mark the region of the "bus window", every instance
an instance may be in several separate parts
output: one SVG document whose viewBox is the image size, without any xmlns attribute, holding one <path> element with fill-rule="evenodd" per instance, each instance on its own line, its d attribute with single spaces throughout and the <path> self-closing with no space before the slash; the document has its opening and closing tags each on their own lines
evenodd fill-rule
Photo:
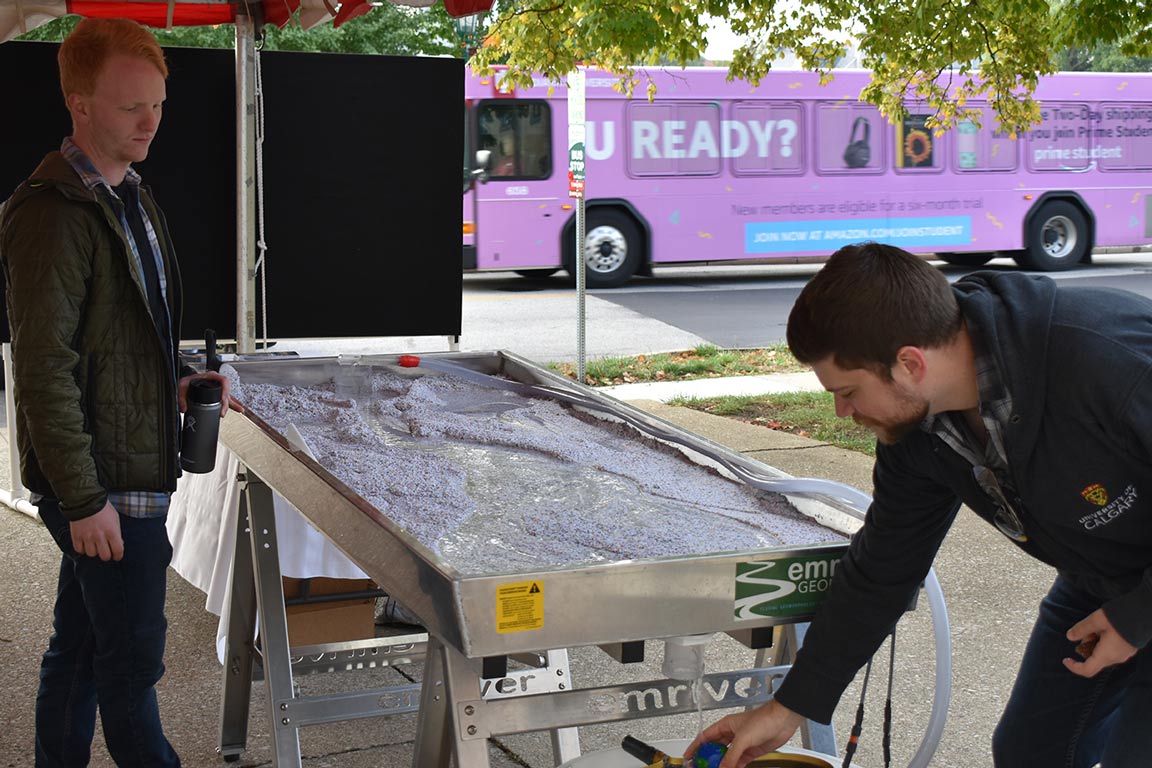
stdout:
<svg viewBox="0 0 1152 768">
<path fill-rule="evenodd" d="M 990 123 L 996 118 L 986 109 L 979 106 L 976 110 L 981 126 L 970 120 L 960 121 L 954 130 L 955 136 L 955 167 L 959 172 L 980 171 L 1015 171 L 1018 165 L 1017 150 L 1019 143 L 1006 132 L 995 129 Z"/>
<path fill-rule="evenodd" d="M 1100 106 L 1099 122 L 1093 132 L 1092 157 L 1097 160 L 1102 170 L 1152 170 L 1152 108 L 1149 104 L 1119 103 L 1105 103 Z"/>
<path fill-rule="evenodd" d="M 1090 112 L 1086 104 L 1048 102 L 1041 104 L 1041 123 L 1028 132 L 1027 151 L 1027 161 L 1030 169 L 1036 171 L 1057 171 L 1080 170 L 1087 168 L 1091 161 L 1089 148 L 1090 142 L 1089 135 L 1091 127 Z"/>
<path fill-rule="evenodd" d="M 937 145 L 941 139 L 933 134 L 933 130 L 927 124 L 928 114 L 909 114 L 896 126 L 895 135 L 894 156 L 897 170 L 906 171 L 942 170 L 943 166 L 943 153 Z"/>
<path fill-rule="evenodd" d="M 800 174 L 804 167 L 805 134 L 802 119 L 803 112 L 800 104 L 743 102 L 735 104 L 732 113 L 733 120 L 724 122 L 722 145 L 724 157 L 732 157 L 732 170 L 737 175 Z"/>
<path fill-rule="evenodd" d="M 477 112 L 477 148 L 491 151 L 490 176 L 505 179 L 544 179 L 550 177 L 552 172 L 551 133 L 551 116 L 548 104 L 542 100 L 500 101 L 481 102 Z"/>
<path fill-rule="evenodd" d="M 628 173 L 632 176 L 716 176 L 721 170 L 722 137 L 719 105 L 715 103 L 672 102 L 663 104 L 641 103 L 630 104 L 627 114 L 629 151 L 628 158 Z"/>
<path fill-rule="evenodd" d="M 880 140 L 881 132 L 886 124 L 876 107 L 856 104 L 826 103 L 818 106 L 816 114 L 816 161 L 818 170 L 827 173 L 841 173 L 859 171 L 875 173 L 883 170 L 883 144 Z"/>
<path fill-rule="evenodd" d="M 466 107 L 463 114 L 464 122 L 464 145 L 463 168 L 463 191 L 466 192 L 472 186 L 473 180 L 472 172 L 475 161 L 475 154 L 472 145 L 468 123 L 469 113 L 466 102 Z"/>
</svg>

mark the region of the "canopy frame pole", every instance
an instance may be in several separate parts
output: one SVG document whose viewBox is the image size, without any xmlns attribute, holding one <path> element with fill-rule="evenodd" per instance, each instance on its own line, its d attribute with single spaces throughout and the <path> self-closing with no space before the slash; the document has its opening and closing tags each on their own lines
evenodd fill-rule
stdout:
<svg viewBox="0 0 1152 768">
<path fill-rule="evenodd" d="M 238 5 L 235 22 L 236 34 L 236 103 L 237 138 L 236 155 L 236 209 L 237 213 L 236 232 L 236 352 L 240 354 L 253 354 L 255 332 L 256 216 L 255 186 L 257 182 L 255 164 L 256 109 L 255 98 L 255 22 L 243 5 Z"/>
</svg>

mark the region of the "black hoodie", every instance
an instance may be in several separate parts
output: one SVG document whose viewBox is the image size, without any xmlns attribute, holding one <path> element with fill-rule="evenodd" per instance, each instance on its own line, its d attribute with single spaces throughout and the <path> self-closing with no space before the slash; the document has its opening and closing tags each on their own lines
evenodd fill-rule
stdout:
<svg viewBox="0 0 1152 768">
<path fill-rule="evenodd" d="M 1101 288 L 1059 288 L 1050 278 L 1011 273 L 981 272 L 958 281 L 954 286 L 975 350 L 993 356 L 1013 405 L 1004 434 L 1010 478 L 1029 540 L 1015 545 L 1056 569 L 1079 588 L 1098 596 L 1110 622 L 1129 643 L 1143 649 L 1152 637 L 1152 301 L 1128 292 Z M 990 522 L 996 507 L 973 480 L 972 464 L 935 435 L 918 430 L 895 445 L 878 445 L 874 477 L 874 502 L 840 567 L 830 596 L 818 612 L 793 667 L 776 696 L 782 705 L 816 721 L 827 722 L 845 688 L 891 630 L 923 581 L 962 502 Z"/>
</svg>

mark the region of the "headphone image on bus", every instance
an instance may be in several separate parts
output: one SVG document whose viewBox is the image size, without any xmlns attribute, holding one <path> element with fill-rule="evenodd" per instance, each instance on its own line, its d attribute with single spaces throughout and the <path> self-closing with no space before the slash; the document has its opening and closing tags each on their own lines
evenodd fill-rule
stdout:
<svg viewBox="0 0 1152 768">
<path fill-rule="evenodd" d="M 859 168 L 866 167 L 870 160 L 870 124 L 867 118 L 859 115 L 853 122 L 848 144 L 843 154 L 844 162 L 848 168 Z M 861 129 L 859 138 L 857 138 L 858 129 Z"/>
</svg>

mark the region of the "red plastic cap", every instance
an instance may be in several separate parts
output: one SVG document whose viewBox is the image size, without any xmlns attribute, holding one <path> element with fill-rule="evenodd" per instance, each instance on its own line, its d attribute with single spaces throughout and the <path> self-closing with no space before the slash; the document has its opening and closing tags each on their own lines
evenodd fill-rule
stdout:
<svg viewBox="0 0 1152 768">
<path fill-rule="evenodd" d="M 406 367 L 410 368 L 419 367 L 420 363 L 420 357 L 413 355 L 401 355 L 398 360 L 398 364 L 402 367 Z"/>
</svg>

